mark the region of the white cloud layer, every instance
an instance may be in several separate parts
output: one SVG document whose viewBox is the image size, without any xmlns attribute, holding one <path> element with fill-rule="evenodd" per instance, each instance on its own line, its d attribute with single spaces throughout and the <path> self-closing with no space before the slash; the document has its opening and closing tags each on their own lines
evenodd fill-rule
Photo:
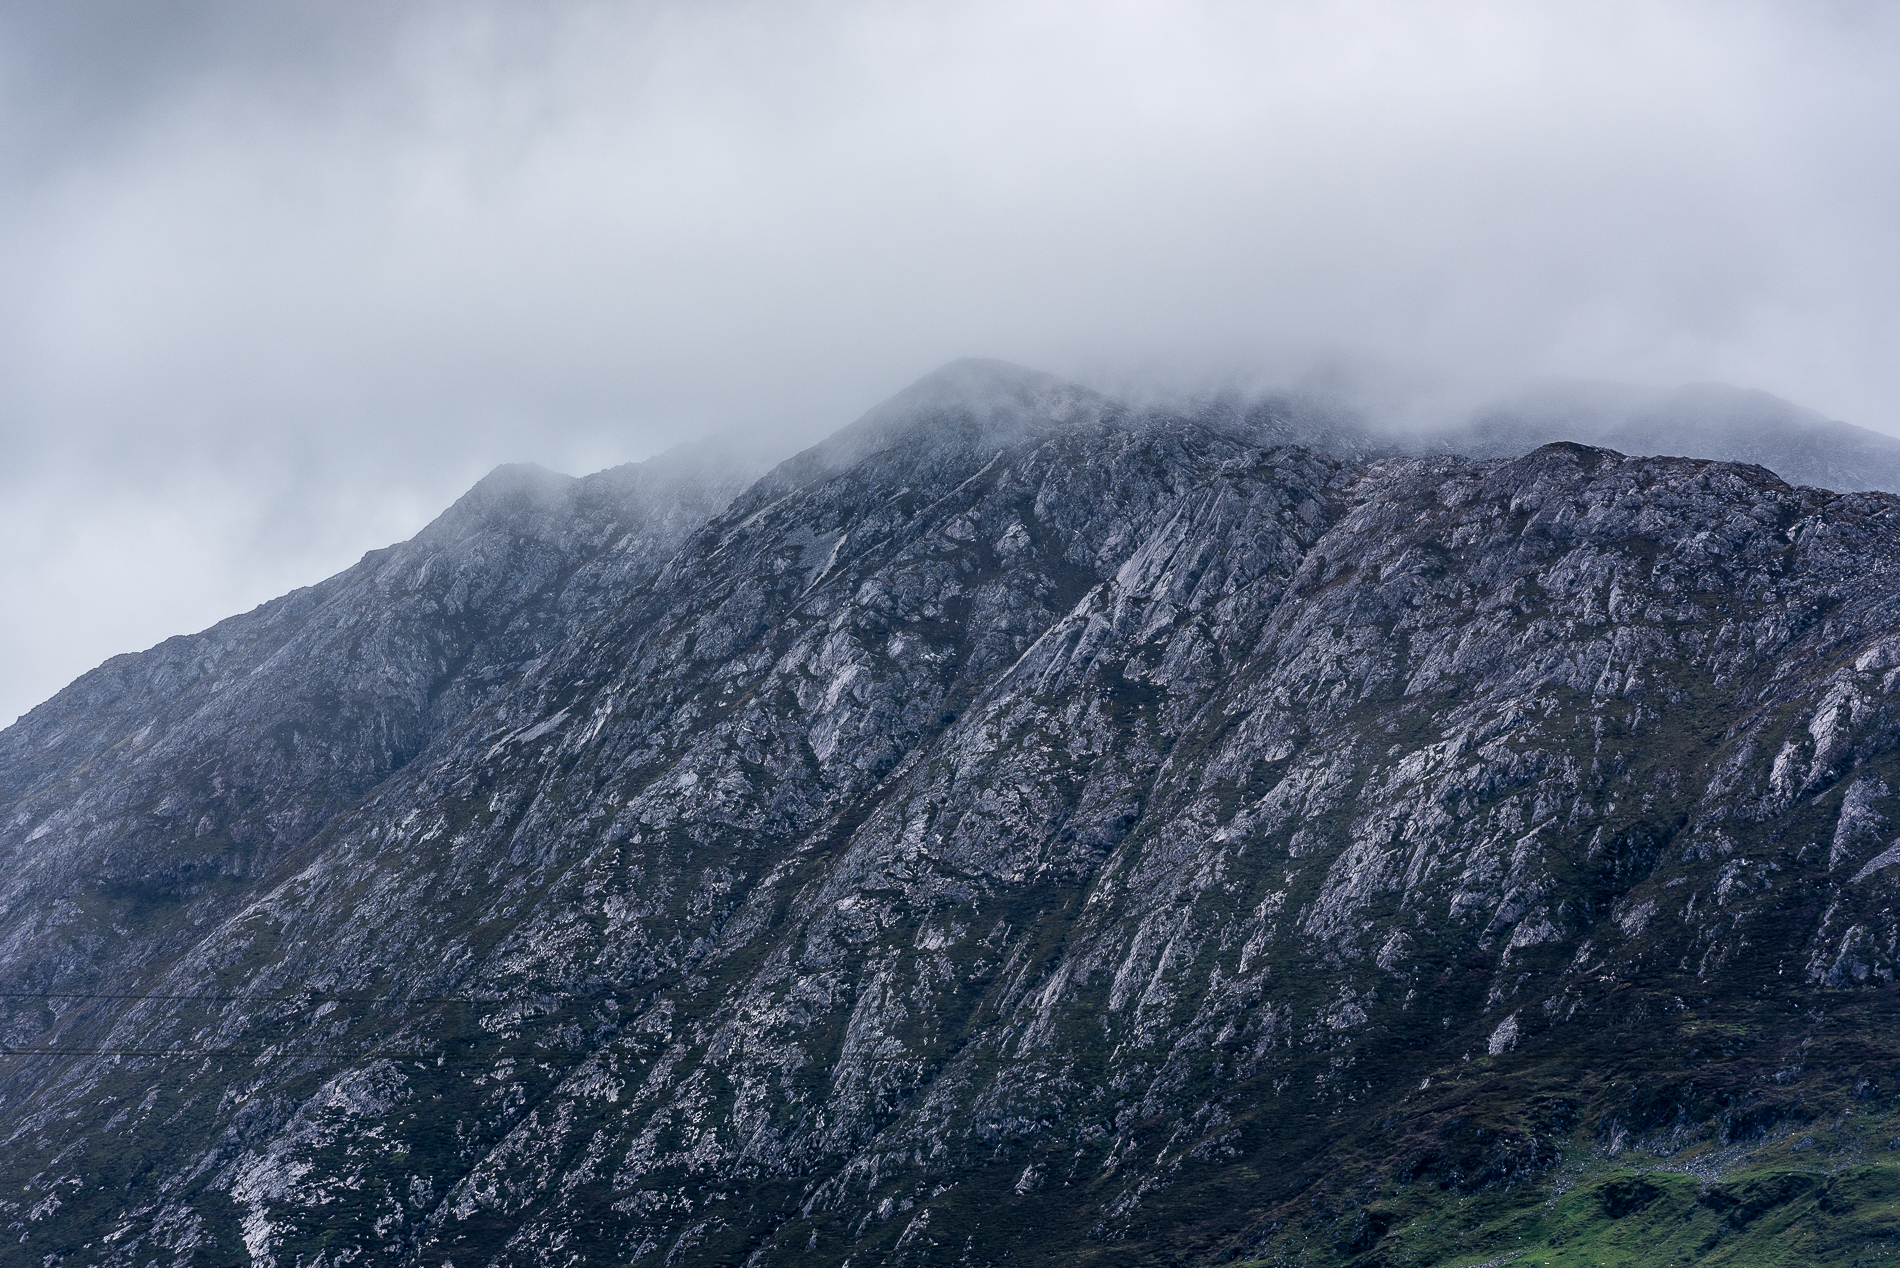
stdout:
<svg viewBox="0 0 1900 1268">
<path fill-rule="evenodd" d="M 1763 388 L 1864 427 L 1900 431 L 1900 8 L 1872 3 L 1067 3 L 283 4 L 74 0 L 0 15 L 0 721 L 101 660 L 249 606 L 410 532 L 496 461 L 590 470 L 717 429 L 809 439 L 951 357 L 988 354 L 1083 377 L 1234 372 L 1340 351 L 1476 381 L 1550 373 L 1668 383 L 1709 378 Z"/>
</svg>

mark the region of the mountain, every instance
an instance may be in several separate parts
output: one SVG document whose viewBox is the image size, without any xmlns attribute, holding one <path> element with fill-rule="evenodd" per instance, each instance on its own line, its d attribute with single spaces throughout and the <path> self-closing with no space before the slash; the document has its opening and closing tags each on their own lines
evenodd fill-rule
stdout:
<svg viewBox="0 0 1900 1268">
<path fill-rule="evenodd" d="M 699 453 L 574 481 L 525 468 L 499 471 L 416 539 L 207 633 L 107 663 L 2 733 L 0 1199 L 6 1264 L 614 1264 L 1871 1262 L 1900 1237 L 1899 895 L 1900 497 L 1792 486 L 1762 466 L 1552 443 L 1512 457 L 1333 455 L 1282 443 L 1270 408 L 1145 411 L 1011 366 L 959 362 L 750 484 Z"/>
<path fill-rule="evenodd" d="M 1520 456 L 1544 444 L 1571 441 L 1641 455 L 1692 455 L 1765 466 L 1792 484 L 1846 491 L 1900 491 L 1900 439 L 1824 417 L 1764 392 L 1706 383 L 1665 390 L 1612 383 L 1558 380 L 1534 383 L 1476 406 L 1447 404 L 1422 385 L 1340 373 L 1305 389 L 1262 393 L 1234 391 L 1175 411 L 1222 416 L 1250 429 L 1260 443 L 1300 445 L 1353 461 L 1449 453 L 1481 458 Z"/>
<path fill-rule="evenodd" d="M 578 480 L 529 466 L 500 467 L 408 543 L 371 553 L 352 569 L 189 637 L 174 638 L 140 655 L 115 657 L 0 733 L 0 799 L 8 824 L 0 841 L 0 964 L 11 990 L 109 990 L 126 967 L 248 900 L 252 886 L 330 821 L 586 626 L 589 616 L 651 578 L 675 546 L 749 484 L 752 473 L 718 450 L 687 450 Z"/>
<path fill-rule="evenodd" d="M 1900 439 L 1830 419 L 1763 392 L 1706 383 L 1665 390 L 1586 382 L 1552 382 L 1525 389 L 1452 424 L 1426 430 L 1426 445 L 1478 457 L 1515 456 L 1546 442 L 1572 440 L 1638 454 L 1689 453 L 1766 466 L 1792 483 L 1845 491 L 1900 491 Z"/>
</svg>

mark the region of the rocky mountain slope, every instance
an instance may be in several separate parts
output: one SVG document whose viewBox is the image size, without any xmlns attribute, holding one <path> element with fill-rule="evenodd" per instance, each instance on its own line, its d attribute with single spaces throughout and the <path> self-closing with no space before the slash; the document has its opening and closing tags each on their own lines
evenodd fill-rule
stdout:
<svg viewBox="0 0 1900 1268">
<path fill-rule="evenodd" d="M 1299 445 L 1353 461 L 1451 452 L 1477 458 L 1516 457 L 1547 443 L 1571 441 L 1638 455 L 1688 455 L 1765 466 L 1790 483 L 1847 491 L 1900 491 L 1900 438 L 1833 420 L 1769 394 L 1717 384 L 1697 384 L 1669 390 L 1587 381 L 1553 380 L 1530 384 L 1479 405 L 1450 405 L 1424 389 L 1357 382 L 1350 375 L 1306 389 L 1256 394 L 1232 393 L 1190 406 L 1184 412 L 1225 416 L 1251 427 L 1261 443 Z"/>
<path fill-rule="evenodd" d="M 1446 1263 L 1602 1261 L 1850 1262 L 1892 1250 L 1900 1192 L 1894 974 L 1899 955 L 1900 497 L 1793 487 L 1761 467 L 1552 444 L 1515 458 L 1342 458 L 1278 444 L 1249 413 L 1147 414 L 1027 371 L 962 362 L 752 484 L 683 459 L 577 481 L 499 472 L 417 539 L 245 617 L 102 667 L 2 734 L 0 1188 L 6 1264 L 224 1264 Z"/>
</svg>

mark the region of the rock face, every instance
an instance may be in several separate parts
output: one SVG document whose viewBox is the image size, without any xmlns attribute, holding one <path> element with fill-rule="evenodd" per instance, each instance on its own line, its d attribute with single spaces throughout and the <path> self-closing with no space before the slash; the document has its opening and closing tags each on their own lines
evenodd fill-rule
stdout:
<svg viewBox="0 0 1900 1268">
<path fill-rule="evenodd" d="M 1196 1260 L 1434 1262 L 1402 1220 L 1469 1200 L 1541 1210 L 1568 1157 L 1736 1157 L 1850 1103 L 1887 1113 L 1900 1060 L 1892 1026 L 1900 899 L 1900 497 L 1791 487 L 1764 468 L 1552 444 L 1519 457 L 1351 460 L 1265 444 L 1257 417 L 1143 415 L 1053 379 L 965 362 L 755 482 L 682 461 L 572 481 L 527 469 L 498 471 L 414 541 L 206 633 L 108 663 L 0 735 L 3 1025 L 0 1197 L 10 1264 L 944 1263 Z"/>
</svg>

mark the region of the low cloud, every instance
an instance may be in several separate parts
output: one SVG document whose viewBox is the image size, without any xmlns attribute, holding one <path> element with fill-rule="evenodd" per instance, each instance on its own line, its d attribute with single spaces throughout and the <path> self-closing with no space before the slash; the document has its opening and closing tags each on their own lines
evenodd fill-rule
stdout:
<svg viewBox="0 0 1900 1268">
<path fill-rule="evenodd" d="M 265 5 L 86 1 L 10 8 L 0 24 L 0 445 L 2 720 L 103 658 L 211 622 L 411 532 L 491 464 L 524 459 L 578 472 L 716 431 L 812 439 L 945 360 L 988 354 L 1099 382 L 1257 376 L 1347 356 L 1477 385 L 1555 374 L 1667 384 L 1712 379 L 1768 390 L 1861 426 L 1900 432 L 1899 16 L 1878 4 L 962 3 Z"/>
</svg>

